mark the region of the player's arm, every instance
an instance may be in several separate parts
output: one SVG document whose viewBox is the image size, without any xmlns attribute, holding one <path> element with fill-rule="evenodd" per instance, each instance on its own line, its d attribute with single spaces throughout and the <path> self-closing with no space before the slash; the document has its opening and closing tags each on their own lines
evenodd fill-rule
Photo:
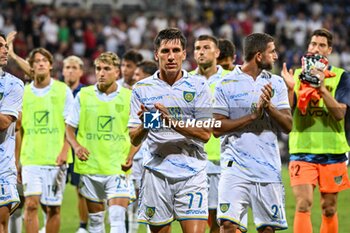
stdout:
<svg viewBox="0 0 350 233">
<path fill-rule="evenodd" d="M 15 117 L 11 115 L 5 114 L 0 113 L 0 131 L 4 131 L 9 127 L 12 122 L 16 121 L 16 117 Z"/>
<path fill-rule="evenodd" d="M 234 119 L 230 119 L 230 104 L 227 98 L 228 94 L 226 90 L 227 86 L 221 84 L 223 83 L 218 83 L 215 89 L 214 96 L 215 101 L 214 108 L 214 113 L 213 115 L 215 120 L 222 122 L 219 128 L 214 126 L 213 130 L 213 134 L 215 137 L 219 137 L 223 135 L 229 134 L 235 131 L 240 130 L 244 128 L 262 116 L 263 112 L 261 100 L 257 105 L 257 108 L 251 113 Z"/>
<path fill-rule="evenodd" d="M 64 142 L 61 150 L 59 154 L 56 159 L 56 164 L 60 166 L 61 165 L 66 163 L 69 150 L 71 149 L 68 141 L 67 140 L 66 133 L 64 136 Z M 64 109 L 63 116 L 66 120 L 74 104 L 74 99 L 71 91 L 68 86 L 67 88 L 66 86 L 66 91 L 65 96 L 66 94 Z"/>
<path fill-rule="evenodd" d="M 135 155 L 139 150 L 141 146 L 141 143 L 139 146 L 135 146 L 131 144 L 128 156 L 124 164 L 121 165 L 123 171 L 127 171 L 131 168 L 133 163 L 133 159 Z"/>
<path fill-rule="evenodd" d="M 137 146 L 139 146 L 147 135 L 149 130 L 144 128 L 143 125 L 143 124 L 134 128 L 130 128 L 129 130 L 129 134 L 131 141 L 132 145 Z"/>
<path fill-rule="evenodd" d="M 263 102 L 264 110 L 277 124 L 282 130 L 285 133 L 289 133 L 292 129 L 292 117 L 291 112 L 289 108 L 283 109 L 277 109 L 271 102 L 272 95 L 273 92 L 272 85 L 269 83 L 262 88 L 262 94 L 260 98 Z M 287 103 L 287 100 L 284 101 Z M 279 90 L 281 91 L 283 92 L 283 90 Z M 281 94 L 283 97 L 283 93 Z"/>
<path fill-rule="evenodd" d="M 80 160 L 84 161 L 88 160 L 89 153 L 90 153 L 86 148 L 81 145 L 80 145 L 76 139 L 76 129 L 78 128 L 80 117 L 80 93 L 78 93 L 73 102 L 70 108 L 65 109 L 66 126 L 66 130 L 65 135 L 66 139 L 73 149 L 75 154 Z M 67 95 L 68 99 L 73 98 L 71 92 L 67 86 Z M 69 106 L 69 103 L 68 105 L 65 106 Z"/>
<path fill-rule="evenodd" d="M 149 130 L 144 128 L 143 125 L 143 120 L 144 112 L 147 111 L 144 105 L 141 105 L 140 107 L 140 111 L 137 112 L 138 119 L 141 121 L 141 124 L 139 124 L 135 127 L 130 127 L 129 130 L 129 134 L 131 141 L 132 145 L 136 147 L 140 146 L 140 145 L 147 135 L 149 131 Z"/>
<path fill-rule="evenodd" d="M 73 127 L 72 125 L 66 124 L 66 136 L 67 140 L 72 147 L 76 156 L 82 161 L 87 161 L 90 153 L 86 148 L 79 144 L 77 140 L 76 139 L 76 135 L 75 133 L 77 128 Z"/>
<path fill-rule="evenodd" d="M 22 118 L 22 114 L 23 113 L 19 112 L 18 118 L 16 122 L 15 135 L 15 162 L 17 170 L 17 181 L 18 183 L 22 183 L 21 170 L 20 156 L 22 140 L 23 136 L 23 130 L 21 122 Z"/>
<path fill-rule="evenodd" d="M 336 98 L 333 97 L 324 84 L 324 79 L 325 77 L 324 72 L 313 69 L 312 71 L 311 69 L 311 74 L 315 75 L 320 78 L 321 84 L 320 82 L 319 92 L 322 97 L 327 109 L 333 118 L 337 121 L 344 119 L 346 112 L 347 108 L 347 104 L 346 103 L 350 104 L 349 102 L 350 94 L 349 96 L 350 88 L 350 77 L 348 73 L 346 72 L 343 73 L 339 84 L 338 85 L 336 92 Z"/>
<path fill-rule="evenodd" d="M 218 137 L 243 129 L 257 119 L 262 116 L 262 109 L 260 106 L 260 109 L 252 113 L 236 119 L 229 119 L 229 117 L 221 114 L 214 113 L 214 119 L 221 122 L 221 126 L 219 127 L 214 127 L 213 130 L 213 136 Z"/>
<path fill-rule="evenodd" d="M 17 33 L 16 31 L 12 31 L 7 35 L 6 40 L 9 47 L 8 52 L 9 55 L 23 71 L 24 73 L 30 77 L 32 76 L 32 70 L 28 62 L 24 59 L 19 56 L 14 52 L 13 43 L 14 40 Z"/>
<path fill-rule="evenodd" d="M 144 128 L 143 126 L 144 118 L 143 120 L 144 114 L 144 112 L 148 111 L 141 101 L 138 98 L 137 89 L 134 89 L 132 93 L 131 99 L 130 110 L 130 114 L 128 126 L 129 128 L 129 134 L 131 141 L 132 145 L 137 146 L 139 146 L 148 134 L 149 130 Z"/>
<path fill-rule="evenodd" d="M 21 111 L 23 99 L 24 88 L 22 80 L 17 82 L 14 82 L 12 86 L 10 92 L 9 90 L 8 95 L 4 96 L 1 104 L 0 115 L 0 131 L 2 131 L 7 130 L 7 129 L 11 124 L 17 120 L 19 112 Z"/>
<path fill-rule="evenodd" d="M 66 138 L 66 137 L 65 135 L 64 140 L 63 146 L 56 160 L 56 164 L 59 166 L 66 163 L 67 161 L 67 156 L 70 149 L 70 146 Z"/>
<path fill-rule="evenodd" d="M 159 110 L 159 111 L 162 115 L 162 118 L 169 122 L 173 122 L 169 125 L 171 125 L 173 129 L 184 136 L 188 137 L 192 137 L 200 140 L 204 142 L 206 142 L 210 139 L 211 130 L 210 128 L 191 126 L 184 127 L 174 122 L 178 121 L 171 117 L 169 113 L 167 108 L 163 105 L 159 103 L 155 103 L 155 108 Z"/>
</svg>

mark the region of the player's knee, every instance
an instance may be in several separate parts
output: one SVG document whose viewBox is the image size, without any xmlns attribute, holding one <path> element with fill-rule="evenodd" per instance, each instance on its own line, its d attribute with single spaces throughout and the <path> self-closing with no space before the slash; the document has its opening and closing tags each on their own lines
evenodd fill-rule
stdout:
<svg viewBox="0 0 350 233">
<path fill-rule="evenodd" d="M 117 227 L 124 226 L 125 224 L 125 218 L 126 210 L 124 207 L 117 205 L 113 205 L 108 208 L 109 213 L 109 219 L 111 227 Z"/>
<path fill-rule="evenodd" d="M 0 217 L 0 231 L 1 233 L 3 228 L 4 230 L 6 225 L 7 226 L 9 219 L 9 214 L 1 214 Z"/>
<path fill-rule="evenodd" d="M 258 229 L 258 232 L 261 233 L 274 233 L 275 232 L 273 227 L 269 226 L 264 226 L 266 227 L 262 227 Z"/>
<path fill-rule="evenodd" d="M 39 205 L 37 201 L 29 199 L 26 199 L 25 202 L 25 208 L 26 212 L 33 213 L 33 212 L 37 212 L 38 210 Z"/>
<path fill-rule="evenodd" d="M 104 233 L 104 213 L 103 211 L 101 212 L 93 213 L 89 213 L 89 232 L 94 233 Z"/>
<path fill-rule="evenodd" d="M 331 217 L 335 215 L 336 213 L 336 207 L 332 206 L 328 206 L 324 207 L 322 205 L 322 214 L 327 217 Z"/>
<path fill-rule="evenodd" d="M 221 221 L 220 224 L 220 228 L 224 230 L 224 232 L 235 232 L 238 226 L 232 222 L 227 220 L 223 220 L 225 221 Z"/>
<path fill-rule="evenodd" d="M 311 210 L 312 204 L 312 200 L 306 199 L 301 199 L 297 200 L 296 206 L 296 210 L 299 212 L 310 212 Z"/>
<path fill-rule="evenodd" d="M 60 207 L 58 206 L 49 206 L 47 209 L 47 216 L 50 217 L 56 216 L 60 214 Z"/>
</svg>

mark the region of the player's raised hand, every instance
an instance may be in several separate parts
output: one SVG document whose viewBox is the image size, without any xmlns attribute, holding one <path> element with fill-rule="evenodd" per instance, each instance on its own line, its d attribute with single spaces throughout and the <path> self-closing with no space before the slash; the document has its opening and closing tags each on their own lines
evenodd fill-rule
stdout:
<svg viewBox="0 0 350 233">
<path fill-rule="evenodd" d="M 267 83 L 269 84 L 263 85 L 265 86 L 261 89 L 262 93 L 260 97 L 261 101 L 262 101 L 262 105 L 264 108 L 268 107 L 271 101 L 272 95 L 273 95 L 273 91 L 271 83 Z"/>
<path fill-rule="evenodd" d="M 12 56 L 13 58 L 14 53 L 13 42 L 16 36 L 17 32 L 16 31 L 12 31 L 6 36 L 6 40 L 8 47 L 8 52 L 11 58 Z"/>
<path fill-rule="evenodd" d="M 283 64 L 282 72 L 281 70 L 281 75 L 283 78 L 289 90 L 293 90 L 295 85 L 295 81 L 293 76 L 294 74 L 293 69 L 289 69 L 288 71 L 285 61 Z"/>
</svg>

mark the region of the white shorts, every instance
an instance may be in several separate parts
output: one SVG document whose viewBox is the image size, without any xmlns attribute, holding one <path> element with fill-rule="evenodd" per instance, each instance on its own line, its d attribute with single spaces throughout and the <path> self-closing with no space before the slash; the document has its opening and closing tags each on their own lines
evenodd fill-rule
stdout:
<svg viewBox="0 0 350 233">
<path fill-rule="evenodd" d="M 16 173 L 11 171 L 3 173 L 0 176 L 0 207 L 10 205 L 11 209 L 11 213 L 15 210 L 18 205 L 19 205 L 20 201 L 16 186 L 17 184 L 16 177 Z"/>
<path fill-rule="evenodd" d="M 145 169 L 141 185 L 138 219 L 139 223 L 144 223 L 156 226 L 167 225 L 175 219 L 180 221 L 183 220 L 197 219 L 207 220 L 208 216 L 207 181 L 205 170 L 185 180 L 176 180 L 165 177 L 155 172 Z"/>
<path fill-rule="evenodd" d="M 216 210 L 218 205 L 218 187 L 220 178 L 220 174 L 207 174 L 209 187 L 208 194 L 208 206 L 210 210 Z"/>
<path fill-rule="evenodd" d="M 130 198 L 130 193 L 128 179 L 123 175 L 81 175 L 80 179 L 79 192 L 87 199 L 91 201 L 98 202 L 104 202 L 105 200 L 109 200 L 115 198 Z"/>
<path fill-rule="evenodd" d="M 130 196 L 129 194 L 130 198 L 130 203 L 134 202 L 137 199 L 136 194 L 135 184 L 133 180 L 132 180 L 130 176 L 127 176 L 127 178 L 129 186 Z"/>
<path fill-rule="evenodd" d="M 40 196 L 40 200 L 41 204 L 51 206 L 60 206 L 62 203 L 63 195 L 65 187 L 67 171 L 67 167 L 65 165 L 60 167 L 58 166 L 45 166 L 30 165 L 22 167 L 22 174 L 24 197 L 33 196 Z"/>
<path fill-rule="evenodd" d="M 282 183 L 258 183 L 242 180 L 235 175 L 223 172 L 219 184 L 219 203 L 217 211 L 217 215 L 218 221 L 223 220 L 228 220 L 237 224 L 242 232 L 247 232 L 247 219 L 248 207 L 252 208 L 253 215 L 255 224 L 258 229 L 265 226 L 270 226 L 277 230 L 288 229 L 285 212 L 285 198 L 284 187 Z"/>
<path fill-rule="evenodd" d="M 143 162 L 143 158 L 136 160 L 133 161 L 132 169 L 131 178 L 134 182 L 135 186 L 136 189 L 140 189 L 140 185 L 142 176 L 142 174 L 145 168 L 144 169 Z"/>
</svg>

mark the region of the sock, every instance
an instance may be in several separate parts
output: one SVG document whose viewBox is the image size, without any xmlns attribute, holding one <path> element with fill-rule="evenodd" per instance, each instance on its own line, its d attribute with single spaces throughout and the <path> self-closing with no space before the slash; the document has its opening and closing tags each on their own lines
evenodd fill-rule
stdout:
<svg viewBox="0 0 350 233">
<path fill-rule="evenodd" d="M 9 223 L 9 233 L 15 233 L 22 232 L 22 210 L 21 208 L 17 208 L 14 213 L 10 216 Z"/>
<path fill-rule="evenodd" d="M 293 233 L 312 233 L 311 212 L 300 212 L 296 211 L 295 213 L 294 222 L 294 226 L 293 224 L 294 229 Z"/>
<path fill-rule="evenodd" d="M 87 223 L 83 222 L 80 222 L 79 228 L 87 229 Z"/>
<path fill-rule="evenodd" d="M 336 212 L 334 215 L 330 217 L 326 217 L 325 215 L 322 215 L 322 221 L 321 226 L 320 233 L 338 233 L 338 217 Z"/>
<path fill-rule="evenodd" d="M 137 233 L 138 231 L 138 225 L 139 225 L 137 221 L 137 217 L 138 217 L 137 213 L 138 212 L 134 213 L 134 205 L 137 203 L 135 202 L 128 206 L 128 233 Z"/>
<path fill-rule="evenodd" d="M 89 224 L 88 231 L 91 233 L 103 233 L 105 232 L 104 219 L 104 213 L 102 210 L 101 212 L 95 213 L 89 213 L 89 217 L 88 226 Z"/>
<path fill-rule="evenodd" d="M 111 228 L 110 229 L 110 233 L 126 233 L 125 216 L 126 218 L 126 208 L 123 207 L 118 205 L 113 205 L 108 208 L 109 213 L 109 219 Z"/>
<path fill-rule="evenodd" d="M 42 228 L 44 231 L 45 232 L 46 225 L 47 219 L 47 217 L 46 212 L 42 211 L 43 219 L 43 227 Z"/>
</svg>

